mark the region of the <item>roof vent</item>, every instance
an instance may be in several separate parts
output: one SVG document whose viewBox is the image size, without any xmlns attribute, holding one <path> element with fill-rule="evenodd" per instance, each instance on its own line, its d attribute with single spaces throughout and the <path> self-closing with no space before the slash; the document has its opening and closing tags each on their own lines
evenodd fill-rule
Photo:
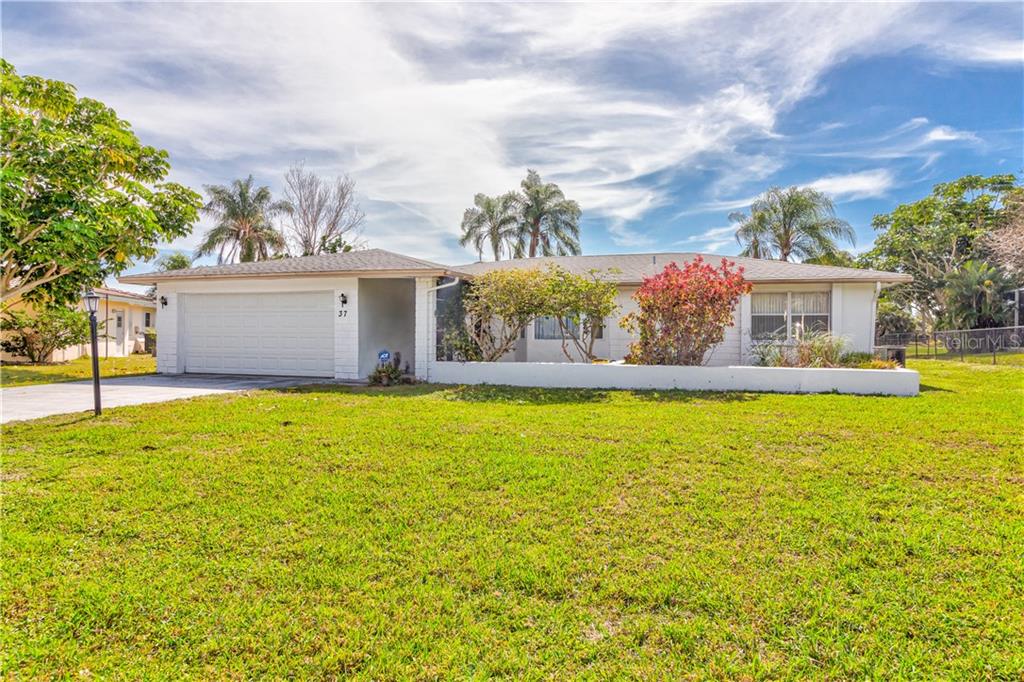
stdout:
<svg viewBox="0 0 1024 682">
<path fill-rule="evenodd" d="M 652 265 L 656 265 L 656 254 L 652 254 Z"/>
</svg>

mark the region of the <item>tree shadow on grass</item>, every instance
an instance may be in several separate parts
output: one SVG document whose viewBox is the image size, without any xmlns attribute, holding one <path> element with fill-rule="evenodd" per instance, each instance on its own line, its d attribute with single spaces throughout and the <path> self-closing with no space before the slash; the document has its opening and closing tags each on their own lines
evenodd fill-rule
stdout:
<svg viewBox="0 0 1024 682">
<path fill-rule="evenodd" d="M 919 388 L 921 393 L 928 392 L 933 392 L 954 393 L 955 391 L 948 389 L 930 385 L 925 384 L 921 384 Z"/>
<path fill-rule="evenodd" d="M 598 403 L 607 401 L 611 395 L 616 393 L 627 394 L 641 401 L 654 402 L 747 402 L 759 399 L 759 394 L 733 391 L 640 390 L 622 389 L 542 388 L 484 384 L 470 385 L 417 384 L 385 387 L 327 384 L 309 384 L 272 390 L 287 392 L 309 393 L 326 392 L 341 392 L 351 394 L 385 398 L 417 397 L 437 393 L 444 393 L 444 398 L 456 402 L 522 404 L 537 405 Z"/>
</svg>

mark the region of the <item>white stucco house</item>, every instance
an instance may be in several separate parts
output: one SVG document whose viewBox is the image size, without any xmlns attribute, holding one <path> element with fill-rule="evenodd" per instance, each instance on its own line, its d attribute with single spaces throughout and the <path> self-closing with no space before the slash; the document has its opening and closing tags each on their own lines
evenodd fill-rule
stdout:
<svg viewBox="0 0 1024 682">
<path fill-rule="evenodd" d="M 618 317 L 632 309 L 631 295 L 646 276 L 658 273 L 670 262 L 681 264 L 698 256 L 694 253 L 631 254 L 540 258 L 450 266 L 376 249 L 353 252 L 122 276 L 121 283 L 156 285 L 158 369 L 161 373 L 221 373 L 310 376 L 352 380 L 364 379 L 376 365 L 379 350 L 401 353 L 402 363 L 421 380 L 437 380 L 439 363 L 436 352 L 438 297 L 448 285 L 497 268 L 538 268 L 553 263 L 574 272 L 603 271 L 619 285 L 621 310 L 616 318 L 605 321 L 596 354 L 614 361 L 625 356 L 631 337 L 618 326 Z M 743 266 L 753 292 L 743 297 L 735 311 L 735 324 L 705 361 L 711 367 L 751 364 L 751 343 L 767 332 L 790 334 L 800 325 L 828 330 L 849 340 L 850 350 L 872 351 L 876 300 L 881 289 L 910 279 L 905 274 L 744 258 L 730 258 Z M 542 318 L 529 327 L 508 362 L 565 362 L 555 325 Z M 705 259 L 716 264 L 722 256 L 706 255 Z"/>
</svg>

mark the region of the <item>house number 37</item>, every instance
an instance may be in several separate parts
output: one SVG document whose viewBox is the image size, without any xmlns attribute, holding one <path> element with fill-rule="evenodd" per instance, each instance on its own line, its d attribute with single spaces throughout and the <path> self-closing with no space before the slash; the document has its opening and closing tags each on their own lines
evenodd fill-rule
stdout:
<svg viewBox="0 0 1024 682">
<path fill-rule="evenodd" d="M 338 317 L 343 318 L 347 317 L 347 310 L 343 308 L 347 305 L 347 295 L 343 293 L 338 295 L 338 300 L 341 307 L 338 312 Z"/>
</svg>

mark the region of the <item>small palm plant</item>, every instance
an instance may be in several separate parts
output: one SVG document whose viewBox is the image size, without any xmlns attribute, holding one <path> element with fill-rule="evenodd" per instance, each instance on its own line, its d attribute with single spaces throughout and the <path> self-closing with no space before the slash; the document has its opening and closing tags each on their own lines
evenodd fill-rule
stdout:
<svg viewBox="0 0 1024 682">
<path fill-rule="evenodd" d="M 947 276 L 947 283 L 943 293 L 947 304 L 947 324 L 954 328 L 971 329 L 998 327 L 1008 324 L 1012 315 L 1012 307 L 1004 296 L 1012 287 L 1008 279 L 996 268 L 983 261 L 970 260 L 966 262 L 956 271 Z"/>
<path fill-rule="evenodd" d="M 244 180 L 235 180 L 230 186 L 212 185 L 204 186 L 209 200 L 202 210 L 217 221 L 216 225 L 206 233 L 196 252 L 196 257 L 218 253 L 218 263 L 231 263 L 237 257 L 240 262 L 250 262 L 268 259 L 286 248 L 285 238 L 272 222 L 273 217 L 290 212 L 291 206 L 286 202 L 273 200 L 270 189 L 266 186 L 254 187 L 254 178 L 250 175 Z"/>
</svg>

